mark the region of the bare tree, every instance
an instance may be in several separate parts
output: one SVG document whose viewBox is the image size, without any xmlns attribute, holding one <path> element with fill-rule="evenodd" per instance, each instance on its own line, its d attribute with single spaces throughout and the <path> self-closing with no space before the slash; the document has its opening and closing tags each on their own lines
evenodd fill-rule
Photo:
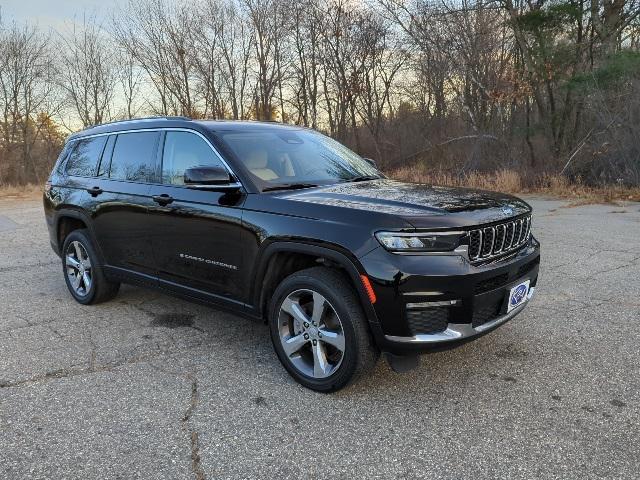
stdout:
<svg viewBox="0 0 640 480">
<path fill-rule="evenodd" d="M 385 120 L 393 116 L 392 94 L 396 78 L 407 58 L 392 27 L 382 18 L 368 12 L 360 18 L 360 42 L 361 76 L 358 100 L 358 112 L 360 117 L 372 136 L 376 157 L 380 159 L 383 155 L 380 147 L 382 131 Z"/>
<path fill-rule="evenodd" d="M 254 48 L 255 52 L 254 62 L 256 67 L 255 94 L 255 110 L 256 118 L 263 120 L 273 120 L 275 115 L 273 102 L 275 97 L 279 94 L 281 119 L 284 115 L 284 105 L 282 93 L 284 44 L 285 40 L 281 37 L 286 36 L 288 28 L 286 22 L 287 17 L 284 13 L 285 3 L 277 0 L 243 0 L 251 26 L 255 34 Z"/>
<path fill-rule="evenodd" d="M 322 65 L 321 60 L 321 44 L 322 36 L 318 0 L 303 0 L 292 5 L 293 15 L 293 30 L 292 49 L 296 59 L 293 63 L 292 87 L 293 91 L 291 103 L 298 114 L 296 122 L 317 129 L 319 118 L 318 106 L 319 102 L 320 78 Z"/>
<path fill-rule="evenodd" d="M 134 118 L 141 109 L 137 102 L 143 82 L 143 72 L 136 62 L 134 57 L 127 50 L 119 49 L 116 56 L 116 61 L 119 66 L 117 78 L 122 94 L 123 104 L 124 102 L 123 113 L 118 116 L 130 119 Z"/>
<path fill-rule="evenodd" d="M 59 85 L 66 95 L 67 101 L 84 127 L 98 124 L 110 120 L 117 79 L 114 57 L 115 53 L 100 26 L 93 17 L 84 17 L 82 24 L 78 25 L 74 22 L 70 33 L 60 35 L 60 66 Z"/>
<path fill-rule="evenodd" d="M 113 33 L 118 42 L 139 64 L 144 69 L 155 88 L 161 104 L 156 108 L 160 114 L 178 114 L 198 117 L 197 104 L 198 99 L 194 87 L 194 62 L 191 53 L 193 47 L 191 32 L 196 26 L 192 10 L 183 5 L 176 6 L 160 0 L 145 0 L 137 1 L 130 0 L 128 8 L 113 20 Z"/>
<path fill-rule="evenodd" d="M 55 73 L 50 46 L 50 38 L 31 26 L 21 27 L 15 24 L 0 31 L 0 106 L 2 114 L 0 124 L 2 144 L 5 161 L 11 160 L 14 167 L 9 176 L 18 183 L 22 184 L 34 178 L 39 184 L 42 180 L 42 172 L 32 154 L 33 147 L 39 138 L 43 124 L 38 114 L 45 111 L 56 113 L 58 109 L 53 92 L 55 83 Z"/>
<path fill-rule="evenodd" d="M 0 174 L 25 182 L 41 170 L 32 151 L 42 142 L 56 144 L 56 124 L 70 116 L 69 129 L 146 112 L 220 118 L 272 120 L 302 124 L 327 132 L 363 154 L 375 156 L 386 169 L 413 162 L 459 172 L 506 167 L 576 175 L 594 182 L 638 176 L 640 161 L 633 139 L 639 130 L 635 99 L 640 73 L 640 0 L 366 0 L 129 0 L 124 9 L 113 12 L 108 33 L 92 18 L 57 37 L 55 50 L 47 37 L 31 27 L 0 29 Z M 66 100 L 63 113 L 52 103 L 62 97 Z"/>
</svg>

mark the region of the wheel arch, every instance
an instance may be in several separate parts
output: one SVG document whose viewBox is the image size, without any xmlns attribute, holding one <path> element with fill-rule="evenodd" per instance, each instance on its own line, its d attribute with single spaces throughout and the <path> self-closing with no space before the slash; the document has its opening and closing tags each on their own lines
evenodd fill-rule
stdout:
<svg viewBox="0 0 640 480">
<path fill-rule="evenodd" d="M 57 253 L 62 256 L 62 249 L 65 239 L 72 231 L 83 228 L 87 230 L 101 264 L 103 264 L 103 257 L 99 242 L 97 240 L 93 230 L 91 220 L 88 214 L 80 210 L 68 208 L 57 210 L 55 220 L 55 228 L 57 244 Z"/>
<path fill-rule="evenodd" d="M 336 249 L 314 244 L 290 241 L 276 241 L 266 247 L 260 257 L 254 278 L 252 292 L 252 300 L 260 317 L 266 318 L 268 310 L 268 302 L 277 285 L 287 276 L 300 270 L 320 264 L 343 270 L 355 289 L 368 321 L 378 323 L 375 311 L 364 288 L 360 275 L 366 273 L 358 261 L 349 254 Z M 279 263 L 282 259 L 285 263 Z"/>
</svg>

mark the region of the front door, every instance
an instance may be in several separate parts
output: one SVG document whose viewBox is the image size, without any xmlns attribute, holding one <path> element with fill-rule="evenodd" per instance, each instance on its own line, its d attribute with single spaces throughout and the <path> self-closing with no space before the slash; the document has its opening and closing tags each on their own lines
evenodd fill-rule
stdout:
<svg viewBox="0 0 640 480">
<path fill-rule="evenodd" d="M 209 298 L 211 294 L 231 300 L 239 300 L 242 296 L 243 289 L 240 283 L 242 260 L 240 244 L 242 224 L 242 207 L 245 197 L 242 193 L 229 193 L 192 189 L 184 185 L 184 171 L 188 168 L 200 166 L 225 166 L 206 138 L 195 132 L 179 130 L 169 130 L 164 133 L 162 148 L 161 184 L 152 186 L 151 195 L 156 203 L 151 209 L 152 218 L 150 234 L 160 283 L 193 296 Z"/>
</svg>

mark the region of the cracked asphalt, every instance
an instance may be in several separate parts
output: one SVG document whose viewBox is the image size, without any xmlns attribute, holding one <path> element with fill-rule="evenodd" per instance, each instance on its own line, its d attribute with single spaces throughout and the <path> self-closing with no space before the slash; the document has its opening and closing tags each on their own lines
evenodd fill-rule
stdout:
<svg viewBox="0 0 640 480">
<path fill-rule="evenodd" d="M 76 304 L 66 290 L 59 260 L 50 249 L 40 201 L 0 200 L 0 478 L 84 479 L 91 478 L 155 479 L 288 478 L 578 478 L 638 478 L 640 470 L 640 203 L 623 206 L 595 205 L 566 208 L 567 202 L 528 198 L 535 209 L 533 232 L 544 245 L 537 295 L 522 314 L 493 333 L 453 351 L 423 356 L 419 369 L 398 376 L 381 360 L 372 376 L 332 396 L 314 393 L 291 381 L 271 349 L 267 326 L 141 288 L 124 286 L 115 301 L 90 308 Z"/>
</svg>

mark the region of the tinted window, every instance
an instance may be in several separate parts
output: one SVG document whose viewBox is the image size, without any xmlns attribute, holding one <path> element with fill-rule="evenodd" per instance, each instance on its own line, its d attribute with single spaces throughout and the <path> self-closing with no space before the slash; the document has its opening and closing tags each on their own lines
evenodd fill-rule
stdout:
<svg viewBox="0 0 640 480">
<path fill-rule="evenodd" d="M 193 133 L 176 131 L 167 131 L 165 139 L 163 153 L 162 183 L 180 185 L 184 184 L 184 173 L 186 169 L 194 167 L 207 166 L 224 166 L 205 140 Z"/>
<path fill-rule="evenodd" d="M 106 145 L 104 149 L 101 161 L 98 170 L 97 176 L 99 177 L 106 176 L 108 172 L 110 159 L 111 159 L 111 155 L 115 141 L 116 135 L 109 135 Z"/>
<path fill-rule="evenodd" d="M 79 140 L 76 144 L 66 164 L 66 171 L 67 175 L 78 176 L 94 176 L 96 167 L 106 141 L 106 136 L 88 138 Z"/>
<path fill-rule="evenodd" d="M 135 132 L 133 133 L 118 134 L 116 139 L 111 161 L 110 172 L 109 176 L 111 179 L 147 182 L 153 178 L 155 150 L 158 137 L 158 132 Z"/>
<path fill-rule="evenodd" d="M 69 154 L 73 149 L 75 145 L 75 141 L 71 141 L 66 143 L 57 159 L 56 164 L 55 171 L 58 173 L 63 173 L 63 170 L 66 166 L 65 160 Z"/>
</svg>

